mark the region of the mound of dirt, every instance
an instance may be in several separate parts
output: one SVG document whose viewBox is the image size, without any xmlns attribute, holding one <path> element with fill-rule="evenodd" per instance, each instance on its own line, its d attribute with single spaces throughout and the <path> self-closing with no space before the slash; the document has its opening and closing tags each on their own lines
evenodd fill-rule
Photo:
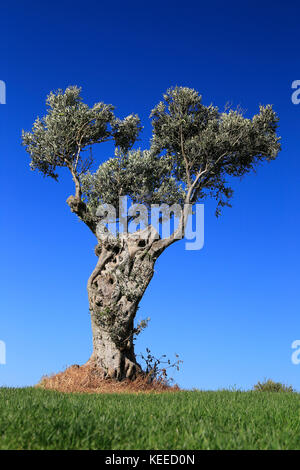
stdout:
<svg viewBox="0 0 300 470">
<path fill-rule="evenodd" d="M 157 381 L 149 382 L 149 378 L 145 375 L 140 375 L 133 381 L 126 379 L 121 381 L 117 381 L 110 379 L 104 379 L 99 370 L 94 366 L 87 364 L 82 366 L 74 365 L 62 372 L 48 376 L 43 377 L 36 387 L 68 393 L 76 392 L 83 393 L 150 393 L 173 392 L 181 390 L 177 385 L 173 386 Z"/>
</svg>

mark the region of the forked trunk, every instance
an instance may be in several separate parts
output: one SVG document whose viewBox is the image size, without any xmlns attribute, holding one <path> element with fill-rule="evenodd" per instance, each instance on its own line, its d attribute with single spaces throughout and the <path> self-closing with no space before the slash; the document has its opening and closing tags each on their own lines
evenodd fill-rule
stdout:
<svg viewBox="0 0 300 470">
<path fill-rule="evenodd" d="M 151 249 L 153 232 L 149 231 L 129 235 L 120 239 L 109 238 L 100 242 L 95 251 L 99 258 L 95 269 L 88 282 L 88 289 L 93 337 L 93 352 L 90 361 L 102 370 L 105 377 L 115 378 L 120 380 L 124 378 L 134 378 L 141 370 L 135 356 L 133 340 L 134 330 L 134 320 L 139 303 L 153 275 L 156 257 L 151 254 Z"/>
</svg>

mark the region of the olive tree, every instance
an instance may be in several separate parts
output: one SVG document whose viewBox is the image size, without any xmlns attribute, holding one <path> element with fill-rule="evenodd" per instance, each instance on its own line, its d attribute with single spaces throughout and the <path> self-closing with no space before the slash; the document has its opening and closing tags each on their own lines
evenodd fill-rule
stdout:
<svg viewBox="0 0 300 470">
<path fill-rule="evenodd" d="M 23 144 L 31 158 L 31 168 L 57 180 L 59 167 L 65 167 L 70 171 L 75 187 L 74 194 L 68 197 L 67 202 L 71 210 L 95 235 L 97 242 L 95 253 L 98 259 L 87 285 L 93 336 L 93 352 L 89 362 L 100 369 L 104 376 L 118 379 L 135 377 L 141 370 L 134 353 L 134 321 L 138 306 L 153 275 L 156 260 L 171 244 L 183 238 L 191 206 L 208 197 L 215 198 L 217 216 L 222 206 L 230 205 L 232 177 L 240 177 L 256 169 L 259 163 L 275 159 L 280 149 L 277 131 L 278 118 L 271 105 L 260 106 L 259 111 L 252 119 L 245 118 L 241 110 L 228 108 L 221 112 L 213 105 L 205 106 L 197 91 L 182 86 L 169 89 L 151 113 L 153 133 L 148 150 L 133 149 L 142 128 L 139 117 L 132 114 L 121 120 L 114 115 L 114 107 L 100 102 L 91 107 L 83 103 L 79 87 L 70 87 L 63 91 L 51 92 L 47 99 L 47 114 L 41 119 L 37 117 L 31 132 L 23 132 Z M 152 205 L 174 204 L 182 209 L 177 227 L 168 237 L 160 237 L 158 231 L 150 224 L 143 229 L 113 233 L 104 226 L 103 221 L 108 212 L 102 208 L 115 207 L 115 219 L 119 222 L 122 216 L 118 200 L 125 196 L 134 204 L 141 204 L 150 212 Z M 93 156 L 93 145 L 112 140 L 115 150 L 112 157 L 96 168 Z"/>
</svg>

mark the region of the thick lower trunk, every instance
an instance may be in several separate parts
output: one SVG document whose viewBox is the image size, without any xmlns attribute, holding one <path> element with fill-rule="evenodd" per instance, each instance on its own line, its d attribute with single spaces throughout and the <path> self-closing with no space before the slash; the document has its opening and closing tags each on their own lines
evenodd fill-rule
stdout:
<svg viewBox="0 0 300 470">
<path fill-rule="evenodd" d="M 103 371 L 104 376 L 118 379 L 129 378 L 134 378 L 141 370 L 135 356 L 133 339 L 134 333 L 134 320 L 139 303 L 153 275 L 155 258 L 150 251 L 152 241 L 146 238 L 142 238 L 131 235 L 127 239 L 102 241 L 96 248 L 96 254 L 99 258 L 97 265 L 88 282 L 88 289 L 93 337 L 93 353 L 90 360 Z"/>
<path fill-rule="evenodd" d="M 91 359 L 96 365 L 102 369 L 105 377 L 115 378 L 120 380 L 124 378 L 130 378 L 132 379 L 142 370 L 136 360 L 133 343 L 129 340 L 124 346 L 116 343 L 112 338 L 110 333 L 104 328 L 99 325 L 96 316 L 92 315 L 93 348 L 93 354 Z"/>
</svg>

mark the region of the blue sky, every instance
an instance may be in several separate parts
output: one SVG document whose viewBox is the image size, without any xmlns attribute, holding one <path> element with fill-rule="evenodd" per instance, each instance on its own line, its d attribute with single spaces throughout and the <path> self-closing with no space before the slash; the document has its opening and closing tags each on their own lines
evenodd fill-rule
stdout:
<svg viewBox="0 0 300 470">
<path fill-rule="evenodd" d="M 229 101 L 244 108 L 248 117 L 257 112 L 259 104 L 272 103 L 279 115 L 283 149 L 275 162 L 261 166 L 256 173 L 234 182 L 233 208 L 224 210 L 221 218 L 215 219 L 213 202 L 205 201 L 205 245 L 201 251 L 186 251 L 182 242 L 173 245 L 157 262 L 155 275 L 141 304 L 137 319 L 152 317 L 149 327 L 138 340 L 137 351 L 144 351 L 147 345 L 155 355 L 177 353 L 185 363 L 175 377 L 182 387 L 212 389 L 233 386 L 248 388 L 266 377 L 292 384 L 300 390 L 300 367 L 291 363 L 291 342 L 300 338 L 299 303 L 299 149 L 300 105 L 291 104 L 292 82 L 300 78 L 299 45 L 299 7 L 292 1 L 229 2 L 169 1 L 136 2 L 58 1 L 49 2 L 22 1 L 1 4 L 0 78 L 7 84 L 7 105 L 0 105 L 1 232 L 0 237 L 1 263 L 0 340 L 5 341 L 7 350 L 7 365 L 0 365 L 0 385 L 20 386 L 35 384 L 42 375 L 62 370 L 67 365 L 85 363 L 91 352 L 91 337 L 86 288 L 86 282 L 96 262 L 93 235 L 70 212 L 65 200 L 73 191 L 72 181 L 63 171 L 59 184 L 29 170 L 29 159 L 20 144 L 21 129 L 30 130 L 35 117 L 45 113 L 45 98 L 49 91 L 75 84 L 83 87 L 83 97 L 88 104 L 100 101 L 115 104 L 117 116 L 123 117 L 133 112 L 140 114 L 144 127 L 140 147 L 147 148 L 151 130 L 149 114 L 167 88 L 176 85 L 193 87 L 202 94 L 204 104 L 214 103 L 221 108 Z M 99 163 L 112 155 L 112 146 L 105 144 L 96 150 Z"/>
</svg>

